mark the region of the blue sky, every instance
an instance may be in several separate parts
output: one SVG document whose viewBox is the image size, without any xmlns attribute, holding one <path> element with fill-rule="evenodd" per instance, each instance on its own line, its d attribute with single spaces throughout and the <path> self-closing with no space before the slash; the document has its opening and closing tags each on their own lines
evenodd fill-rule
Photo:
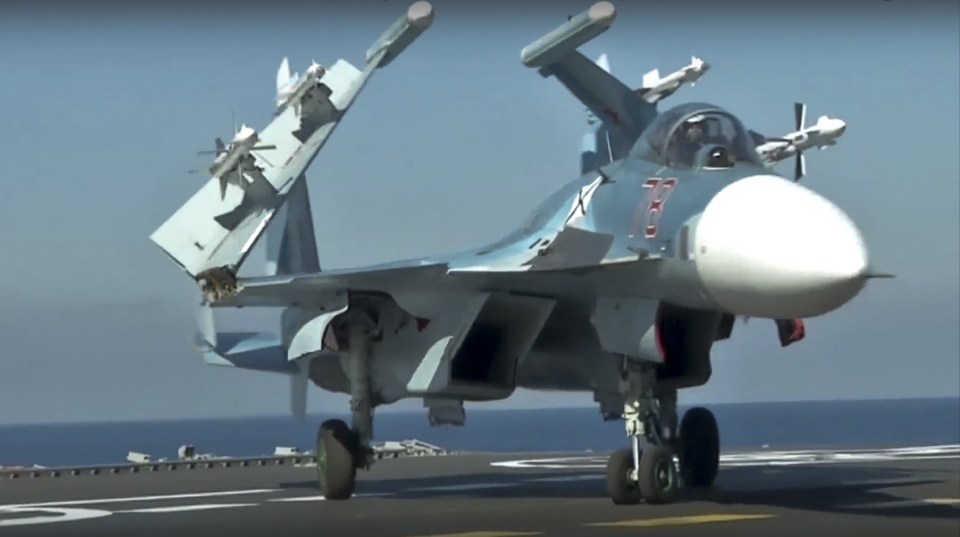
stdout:
<svg viewBox="0 0 960 537">
<path fill-rule="evenodd" d="M 114 4 L 99 3 L 86 11 L 12 8 L 0 20 L 2 99 L 0 110 L 4 194 L 0 199 L 0 423 L 266 414 L 287 411 L 287 379 L 205 366 L 192 348 L 194 292 L 190 280 L 148 241 L 148 235 L 201 185 L 188 171 L 207 163 L 194 153 L 231 134 L 232 116 L 260 128 L 271 117 L 275 72 L 284 54 L 300 72 L 314 59 L 328 65 L 341 56 L 359 65 L 367 47 L 404 8 L 405 1 L 368 2 L 363 11 L 335 1 L 272 3 L 269 10 L 242 3 L 203 4 L 109 10 Z M 679 2 L 616 2 L 620 14 L 611 30 L 581 49 L 593 58 L 607 51 L 615 73 L 634 86 L 654 66 L 667 74 L 699 55 L 714 66 L 695 88 L 682 88 L 666 105 L 705 100 L 728 108 L 755 129 L 774 135 L 792 130 L 794 99 L 807 102 L 810 122 L 822 113 L 847 120 L 848 129 L 839 146 L 809 154 L 807 185 L 835 201 L 863 228 L 876 267 L 899 278 L 875 282 L 847 308 L 809 322 L 806 342 L 780 350 L 772 323 L 754 320 L 714 349 L 714 376 L 709 385 L 683 394 L 684 401 L 737 401 L 958 395 L 960 391 L 960 217 L 958 9 L 949 2 L 816 2 L 809 6 L 738 3 Z M 309 172 L 322 265 L 331 269 L 457 249 L 495 239 L 518 223 L 547 192 L 575 176 L 586 114 L 558 83 L 521 66 L 520 49 L 590 2 L 527 2 L 492 14 L 438 0 L 434 26 L 397 61 L 376 75 Z M 493 407 L 591 404 L 591 395 L 520 394 Z M 346 398 L 312 391 L 311 412 L 346 410 Z M 228 319 L 236 326 L 255 327 L 273 315 L 247 311 Z M 252 257 L 247 272 L 259 270 L 261 254 Z"/>
</svg>

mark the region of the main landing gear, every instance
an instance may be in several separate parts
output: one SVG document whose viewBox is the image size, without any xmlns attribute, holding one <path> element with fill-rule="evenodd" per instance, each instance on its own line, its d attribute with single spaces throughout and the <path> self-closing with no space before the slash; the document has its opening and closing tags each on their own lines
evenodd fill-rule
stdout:
<svg viewBox="0 0 960 537">
<path fill-rule="evenodd" d="M 322 423 L 317 434 L 316 455 L 319 488 L 327 500 L 345 500 L 351 497 L 355 488 L 357 469 L 369 469 L 373 462 L 373 451 L 370 447 L 373 431 L 373 410 L 369 366 L 370 361 L 369 348 L 370 337 L 374 330 L 375 323 L 358 315 L 349 321 L 350 339 L 349 343 L 351 395 L 352 427 L 340 420 L 328 420 Z"/>
<path fill-rule="evenodd" d="M 676 390 L 670 390 L 656 397 L 654 390 L 656 374 L 653 364 L 625 359 L 621 386 L 624 397 L 624 415 L 626 430 L 632 448 L 615 451 L 608 460 L 606 481 L 608 493 L 613 503 L 620 505 L 635 504 L 643 500 L 653 505 L 674 502 L 682 486 L 708 487 L 715 481 L 719 465 L 719 432 L 715 418 L 709 410 L 699 407 L 691 409 L 685 413 L 677 434 Z M 641 447 L 642 440 L 647 446 Z"/>
</svg>

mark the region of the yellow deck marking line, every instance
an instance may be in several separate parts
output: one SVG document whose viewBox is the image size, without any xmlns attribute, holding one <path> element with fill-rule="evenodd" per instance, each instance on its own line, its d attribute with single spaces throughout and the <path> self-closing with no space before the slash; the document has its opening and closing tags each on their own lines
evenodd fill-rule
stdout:
<svg viewBox="0 0 960 537">
<path fill-rule="evenodd" d="M 612 522 L 607 522 L 588 524 L 588 526 L 597 527 L 647 527 L 670 526 L 701 524 L 766 519 L 772 518 L 776 516 L 771 514 L 747 514 L 743 515 L 735 514 L 712 514 L 708 515 L 697 515 L 670 517 L 647 519 L 637 519 Z"/>
<path fill-rule="evenodd" d="M 469 532 L 444 534 L 438 534 L 419 536 L 417 537 L 529 537 L 531 536 L 542 535 L 542 532 L 527 532 L 505 531 L 473 531 Z"/>
</svg>

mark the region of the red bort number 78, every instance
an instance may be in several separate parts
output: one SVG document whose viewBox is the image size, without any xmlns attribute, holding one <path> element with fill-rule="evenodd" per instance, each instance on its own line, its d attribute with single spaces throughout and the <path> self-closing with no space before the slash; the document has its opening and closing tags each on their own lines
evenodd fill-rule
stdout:
<svg viewBox="0 0 960 537">
<path fill-rule="evenodd" d="M 655 238 L 658 232 L 658 225 L 666 202 L 678 182 L 678 178 L 669 178 L 665 179 L 654 177 L 647 179 L 644 183 L 642 187 L 651 190 L 646 199 L 642 201 L 638 209 L 644 208 L 641 222 L 644 228 L 644 234 L 645 238 L 650 239 Z M 632 236 L 635 236 L 637 229 L 635 224 Z"/>
</svg>

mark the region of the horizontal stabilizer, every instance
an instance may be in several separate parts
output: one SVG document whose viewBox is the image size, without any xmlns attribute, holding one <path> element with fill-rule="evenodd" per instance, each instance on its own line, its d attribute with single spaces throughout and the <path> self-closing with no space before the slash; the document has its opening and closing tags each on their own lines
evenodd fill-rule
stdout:
<svg viewBox="0 0 960 537">
<path fill-rule="evenodd" d="M 279 337 L 271 334 L 248 332 L 227 332 L 216 334 L 216 342 L 198 341 L 198 346 L 206 363 L 210 364 L 258 371 L 280 373 L 294 375 L 300 373 L 297 365 L 288 361 L 286 352 Z"/>
</svg>

